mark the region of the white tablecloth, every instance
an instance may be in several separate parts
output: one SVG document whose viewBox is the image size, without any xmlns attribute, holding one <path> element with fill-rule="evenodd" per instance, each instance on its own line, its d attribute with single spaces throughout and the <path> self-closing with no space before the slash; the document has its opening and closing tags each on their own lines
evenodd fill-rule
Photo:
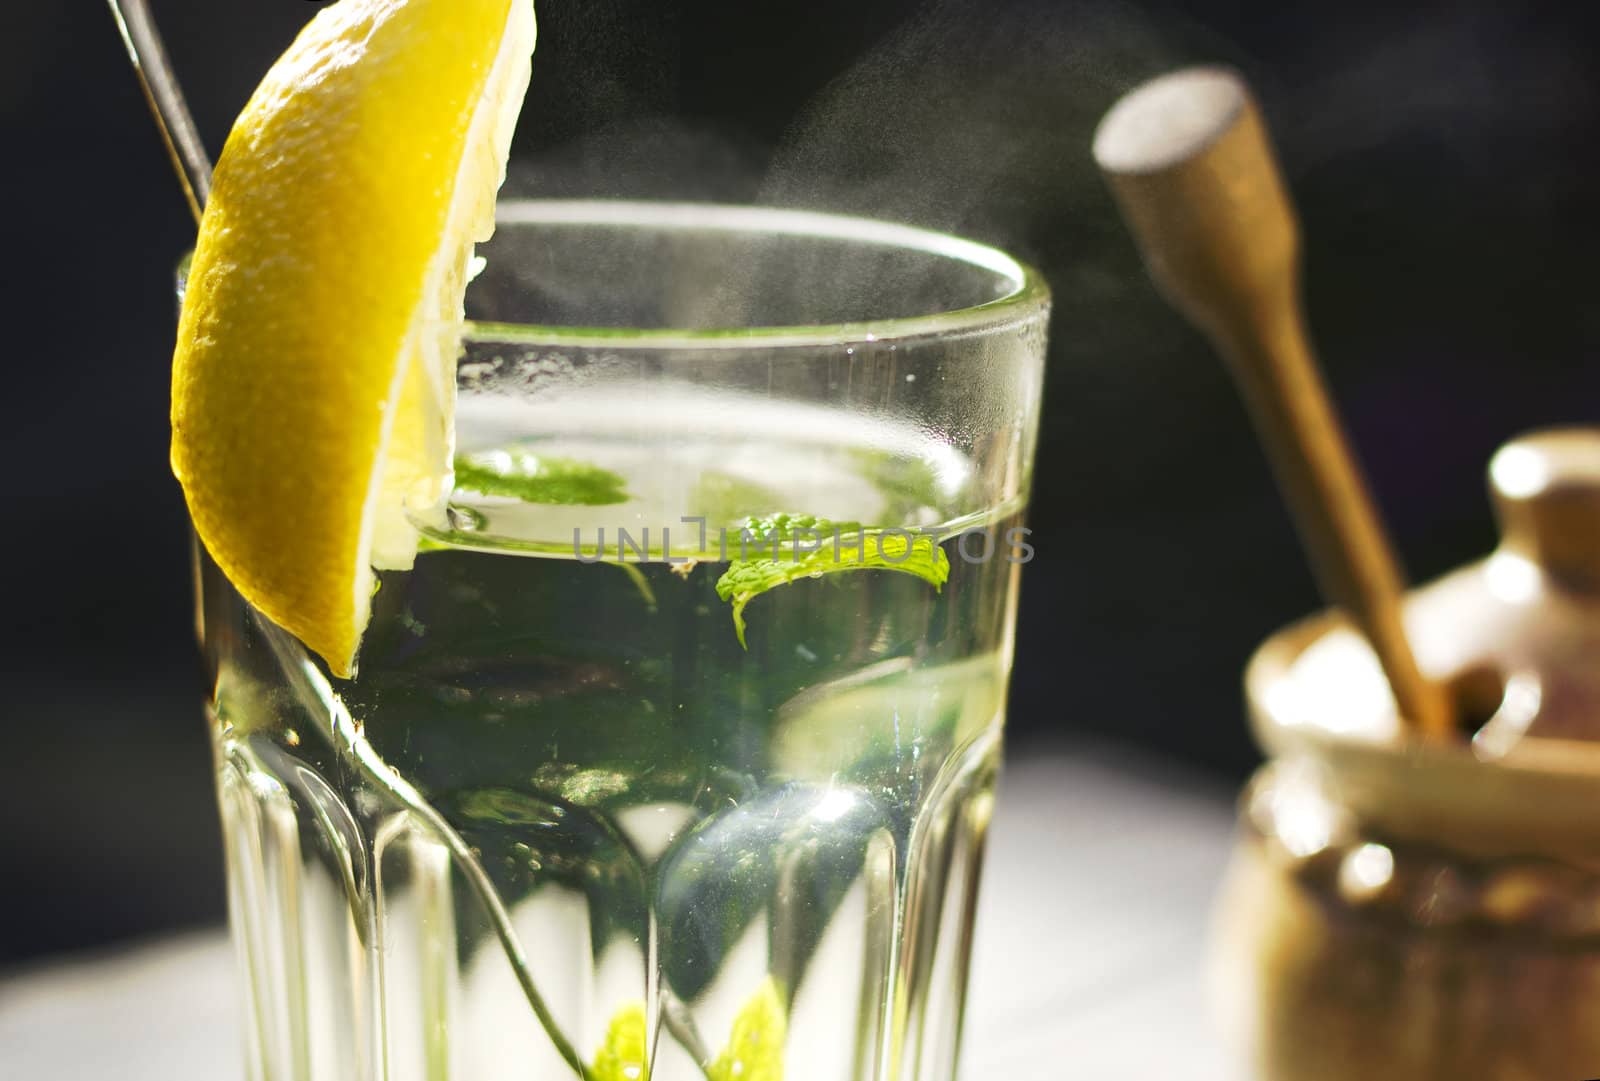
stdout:
<svg viewBox="0 0 1600 1081">
<path fill-rule="evenodd" d="M 1108 752 L 1085 751 L 1011 762 L 1002 784 L 980 912 L 964 1075 L 970 1081 L 1098 1081 L 1174 1077 L 1190 1081 L 1227 1081 L 1229 1075 L 1212 1032 L 1202 984 L 1205 930 L 1211 902 L 1231 837 L 1229 796 Z M 231 949 L 221 930 L 206 931 L 0 977 L 0 1077 L 10 1081 L 238 1081 L 242 1076 Z"/>
</svg>

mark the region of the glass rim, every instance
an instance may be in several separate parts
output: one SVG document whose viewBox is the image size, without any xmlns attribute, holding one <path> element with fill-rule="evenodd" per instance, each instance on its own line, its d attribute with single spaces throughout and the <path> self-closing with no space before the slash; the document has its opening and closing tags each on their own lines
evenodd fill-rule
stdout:
<svg viewBox="0 0 1600 1081">
<path fill-rule="evenodd" d="M 1012 289 L 990 301 L 928 314 L 826 324 L 691 328 L 608 327 L 467 320 L 463 335 L 463 344 L 512 344 L 613 349 L 700 350 L 766 348 L 809 348 L 902 343 L 914 339 L 959 337 L 975 333 L 1000 333 L 1043 317 L 1052 299 L 1045 279 L 1034 267 L 992 246 L 930 229 L 864 217 L 773 206 L 637 200 L 554 199 L 508 199 L 496 205 L 496 226 L 582 224 L 721 231 L 751 235 L 808 237 L 900 249 L 946 259 L 991 272 L 1012 283 Z"/>
</svg>

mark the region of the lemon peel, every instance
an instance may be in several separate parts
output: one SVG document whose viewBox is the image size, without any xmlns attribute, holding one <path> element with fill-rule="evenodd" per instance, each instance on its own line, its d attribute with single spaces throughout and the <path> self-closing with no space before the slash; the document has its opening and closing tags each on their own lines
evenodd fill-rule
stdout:
<svg viewBox="0 0 1600 1081">
<path fill-rule="evenodd" d="M 451 486 L 455 361 L 474 244 L 492 234 L 494 203 L 529 77 L 535 29 L 531 0 L 341 0 L 315 17 L 266 77 L 239 118 L 221 157 L 188 277 L 174 362 L 172 462 L 201 542 L 245 599 L 324 658 L 335 676 L 351 675 L 379 569 L 404 569 L 416 557 L 417 533 L 411 518 L 439 523 Z"/>
</svg>

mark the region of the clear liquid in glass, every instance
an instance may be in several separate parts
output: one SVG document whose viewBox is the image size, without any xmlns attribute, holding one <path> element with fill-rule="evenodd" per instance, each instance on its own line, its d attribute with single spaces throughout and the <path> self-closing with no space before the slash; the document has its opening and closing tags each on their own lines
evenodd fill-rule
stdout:
<svg viewBox="0 0 1600 1081">
<path fill-rule="evenodd" d="M 431 532 L 412 571 L 383 573 L 355 680 L 341 681 L 244 605 L 214 568 L 201 563 L 207 650 L 216 675 L 215 732 L 233 911 L 248 997 L 251 1078 L 269 1081 L 592 1079 L 642 1081 L 948 1081 L 954 1075 L 978 873 L 998 759 L 1019 567 L 1019 506 L 962 506 L 965 461 L 908 430 L 810 407 L 741 408 L 661 398 L 568 405 L 541 418 L 464 403 L 459 450 L 489 461 L 497 451 L 592 463 L 624 478 L 628 500 L 603 506 L 540 505 L 458 491 L 448 530 Z M 943 542 L 951 574 L 941 590 L 910 574 L 876 570 L 802 578 L 751 600 L 747 649 L 715 584 L 727 566 L 683 517 L 706 516 L 713 550 L 720 524 L 777 510 L 880 525 L 978 530 Z M 613 558 L 619 529 L 650 535 L 649 557 L 583 561 L 573 533 L 592 546 L 602 528 Z M 738 525 L 728 534 L 729 558 L 739 556 Z M 665 562 L 693 548 L 698 562 Z"/>
</svg>

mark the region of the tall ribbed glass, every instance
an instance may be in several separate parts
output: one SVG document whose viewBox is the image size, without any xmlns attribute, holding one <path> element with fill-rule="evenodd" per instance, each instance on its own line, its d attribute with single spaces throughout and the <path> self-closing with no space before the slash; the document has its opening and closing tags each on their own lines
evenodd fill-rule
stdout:
<svg viewBox="0 0 1600 1081">
<path fill-rule="evenodd" d="M 424 545 L 411 570 L 382 571 L 355 678 L 346 681 L 244 602 L 201 553 L 203 646 L 215 684 L 211 720 L 247 1034 L 248 1076 L 257 1081 L 778 1081 L 949 1081 L 954 1076 L 982 848 L 994 790 L 1020 574 L 1035 547 L 1023 524 L 1039 411 L 1048 294 L 1030 270 L 988 247 L 882 223 L 778 210 L 607 203 L 507 203 L 469 299 L 470 327 L 456 382 L 456 480 L 447 518 L 418 518 Z"/>
</svg>

